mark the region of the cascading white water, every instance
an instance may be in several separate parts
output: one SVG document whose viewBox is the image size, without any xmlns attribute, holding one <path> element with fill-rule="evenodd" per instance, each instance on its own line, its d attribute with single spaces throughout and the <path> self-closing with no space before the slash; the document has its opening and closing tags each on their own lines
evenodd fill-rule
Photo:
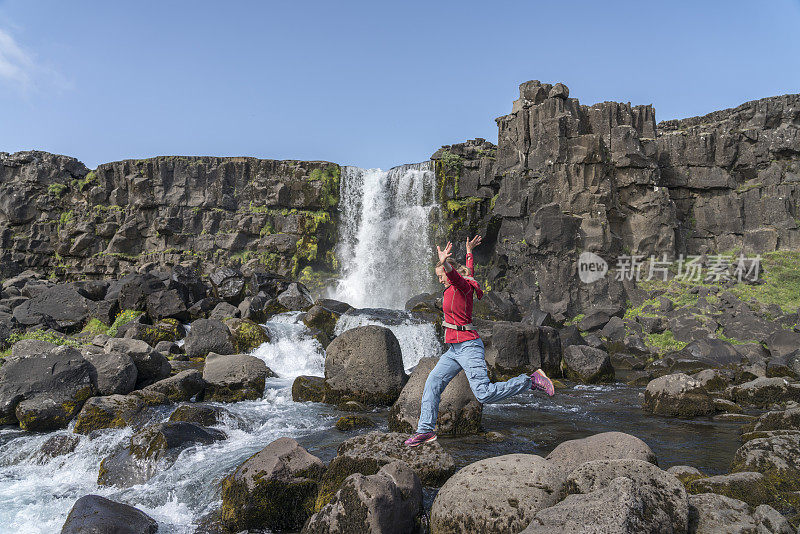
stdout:
<svg viewBox="0 0 800 534">
<path fill-rule="evenodd" d="M 325 441 L 338 415 L 326 406 L 314 403 L 296 403 L 291 400 L 291 383 L 300 374 L 322 374 L 324 361 L 322 348 L 299 319 L 299 311 L 276 315 L 264 325 L 272 337 L 271 341 L 258 347 L 252 354 L 263 360 L 280 377 L 267 380 L 264 396 L 261 400 L 232 403 L 208 403 L 221 407 L 230 414 L 216 427 L 226 432 L 227 439 L 210 445 L 189 447 L 182 452 L 176 462 L 145 483 L 124 489 L 96 485 L 101 460 L 123 444 L 133 433 L 130 428 L 102 430 L 89 436 L 79 436 L 80 442 L 73 452 L 53 458 L 44 457 L 39 449 L 47 438 L 57 435 L 74 435 L 70 429 L 46 434 L 27 433 L 11 427 L 0 427 L 0 533 L 48 534 L 58 532 L 74 502 L 83 495 L 97 494 L 138 507 L 159 521 L 159 533 L 194 533 L 197 520 L 220 505 L 219 481 L 251 455 L 279 437 L 290 436 L 299 439 L 306 437 L 316 443 Z M 152 423 L 164 421 L 176 406 L 165 406 L 152 413 Z"/>
<path fill-rule="evenodd" d="M 430 162 L 400 166 L 387 170 L 344 167 L 340 192 L 340 231 L 336 254 L 342 269 L 342 275 L 337 284 L 328 292 L 331 298 L 344 301 L 357 308 L 376 307 L 403 309 L 409 297 L 435 289 L 435 279 L 432 268 L 433 252 L 431 248 L 430 219 L 432 211 L 436 206 L 436 179 Z"/>
<path fill-rule="evenodd" d="M 220 405 L 228 414 L 217 427 L 225 431 L 228 439 L 209 445 L 188 447 L 177 460 L 144 484 L 125 489 L 97 486 L 98 467 L 103 458 L 125 444 L 134 431 L 130 428 L 104 430 L 80 438 L 75 451 L 50 459 L 39 451 L 45 440 L 54 435 L 74 435 L 70 429 L 46 434 L 32 434 L 9 427 L 0 427 L 0 533 L 47 533 L 59 531 L 73 503 L 82 495 L 97 494 L 138 507 L 159 521 L 159 533 L 193 533 L 198 519 L 220 507 L 219 481 L 251 455 L 279 437 L 290 436 L 318 447 L 334 447 L 347 436 L 330 430 L 339 414 L 322 404 L 292 402 L 291 383 L 299 375 L 323 376 L 325 352 L 300 319 L 300 311 L 273 316 L 264 326 L 272 339 L 252 352 L 280 377 L 267 380 L 263 399 Z M 388 171 L 344 168 L 341 190 L 341 226 L 337 255 L 344 274 L 336 286 L 328 291 L 330 296 L 359 308 L 377 307 L 401 310 L 410 297 L 436 288 L 431 266 L 430 216 L 436 206 L 435 177 L 429 162 L 393 168 Z M 366 324 L 383 324 L 394 332 L 399 341 L 407 371 L 414 367 L 422 356 L 437 356 L 441 348 L 434 327 L 398 310 L 396 319 L 382 322 L 379 314 L 344 315 L 335 327 L 335 334 Z M 162 407 L 152 412 L 151 423 L 166 421 L 174 406 Z"/>
</svg>

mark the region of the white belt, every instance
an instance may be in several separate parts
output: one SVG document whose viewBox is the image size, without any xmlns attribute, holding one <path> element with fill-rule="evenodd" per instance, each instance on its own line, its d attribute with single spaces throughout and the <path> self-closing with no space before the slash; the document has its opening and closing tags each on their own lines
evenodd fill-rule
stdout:
<svg viewBox="0 0 800 534">
<path fill-rule="evenodd" d="M 476 329 L 471 323 L 466 325 L 457 325 L 451 324 L 443 320 L 442 325 L 442 326 L 456 330 L 462 331 L 469 330 L 476 330 Z"/>
</svg>

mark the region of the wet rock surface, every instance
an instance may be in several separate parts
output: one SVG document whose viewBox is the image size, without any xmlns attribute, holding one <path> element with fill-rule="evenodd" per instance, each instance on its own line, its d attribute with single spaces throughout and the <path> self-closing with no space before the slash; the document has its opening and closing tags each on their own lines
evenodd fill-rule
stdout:
<svg viewBox="0 0 800 534">
<path fill-rule="evenodd" d="M 222 522 L 228 529 L 237 530 L 266 527 L 275 530 L 299 530 L 313 512 L 319 479 L 326 470 L 321 460 L 310 454 L 291 438 L 279 438 L 248 459 L 223 481 L 222 494 Z"/>
<path fill-rule="evenodd" d="M 475 434 L 480 430 L 482 407 L 471 390 L 465 373 L 463 369 L 445 388 L 441 394 L 436 432 L 444 435 Z M 420 413 L 422 395 L 425 383 L 438 360 L 434 358 L 422 358 L 417 364 L 399 397 L 390 410 L 389 415 L 389 430 L 397 432 L 412 433 L 416 431 Z"/>
</svg>

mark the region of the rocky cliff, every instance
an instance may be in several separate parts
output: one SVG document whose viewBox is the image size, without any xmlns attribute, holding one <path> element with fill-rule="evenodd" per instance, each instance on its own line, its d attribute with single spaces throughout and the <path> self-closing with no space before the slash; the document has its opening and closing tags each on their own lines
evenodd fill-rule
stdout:
<svg viewBox="0 0 800 534">
<path fill-rule="evenodd" d="M 442 187 L 440 193 L 446 222 L 443 233 L 456 235 L 453 242 L 460 243 L 468 233 L 482 232 L 487 245 L 478 257 L 483 280 L 515 303 L 523 314 L 543 310 L 560 319 L 594 308 L 607 308 L 613 313 L 623 307 L 632 289 L 608 277 L 589 286 L 578 281 L 577 258 L 584 249 L 598 253 L 614 268 L 618 255 L 629 254 L 674 258 L 681 254 L 706 254 L 739 251 L 749 254 L 800 248 L 800 95 L 773 97 L 699 117 L 656 124 L 653 107 L 611 102 L 582 106 L 562 83 L 553 85 L 532 81 L 520 84 L 520 98 L 514 102 L 511 113 L 498 118 L 498 146 L 480 139 L 443 147 L 433 155 Z"/>
<path fill-rule="evenodd" d="M 771 97 L 700 117 L 656 123 L 654 107 L 608 102 L 587 106 L 570 97 L 566 85 L 525 81 L 510 114 L 498 118 L 498 145 L 479 139 L 443 147 L 430 158 L 435 161 L 441 214 L 436 237 L 453 240 L 461 257 L 465 236 L 479 231 L 485 238 L 477 252 L 478 277 L 512 318 L 547 312 L 558 320 L 598 307 L 616 314 L 633 295 L 633 283 L 616 281 L 612 275 L 590 285 L 578 281 L 576 260 L 582 251 L 593 251 L 605 258 L 613 270 L 619 255 L 705 254 L 738 251 L 748 254 L 800 247 L 800 94 Z M 276 272 L 312 280 L 336 273 L 335 247 L 341 170 L 335 163 L 204 157 L 162 157 L 106 163 L 91 171 L 74 158 L 40 152 L 0 153 L 0 268 L 5 278 L 30 267 L 62 279 L 95 278 L 122 274 L 150 265 L 194 264 L 207 274 L 213 265 L 259 263 Z"/>
<path fill-rule="evenodd" d="M 298 276 L 306 266 L 322 271 L 335 269 L 333 253 L 340 174 L 340 166 L 326 162 L 276 161 L 251 158 L 165 157 L 107 163 L 92 171 L 73 158 L 40 152 L 25 152 L 0 155 L 0 263 L 5 277 L 29 267 L 70 279 L 99 277 L 128 272 L 147 263 L 170 265 L 187 262 L 208 271 L 214 264 L 260 262 L 274 272 Z"/>
</svg>

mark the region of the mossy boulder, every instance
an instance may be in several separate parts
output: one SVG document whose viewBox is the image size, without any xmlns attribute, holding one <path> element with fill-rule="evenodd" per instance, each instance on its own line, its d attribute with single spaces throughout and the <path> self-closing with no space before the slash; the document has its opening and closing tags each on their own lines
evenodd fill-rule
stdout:
<svg viewBox="0 0 800 534">
<path fill-rule="evenodd" d="M 352 532 L 364 532 L 388 534 L 402 534 L 419 531 L 421 516 L 423 512 L 422 486 L 418 477 L 408 465 L 400 461 L 395 461 L 380 468 L 376 474 L 368 476 L 353 474 L 346 479 L 332 501 L 311 517 L 303 529 L 303 534 L 344 534 Z"/>
<path fill-rule="evenodd" d="M 140 397 L 133 395 L 115 395 L 95 397 L 88 400 L 77 417 L 73 432 L 80 434 L 87 434 L 93 431 L 108 428 L 119 428 L 132 425 L 145 406 L 144 402 Z"/>
<path fill-rule="evenodd" d="M 792 434 L 777 435 L 749 440 L 736 451 L 731 466 L 731 472 L 748 471 L 762 473 L 779 491 L 800 491 L 800 431 Z"/>
<path fill-rule="evenodd" d="M 8 361 L 0 367 L 0 424 L 18 424 L 25 430 L 47 431 L 65 428 L 73 417 L 79 413 L 86 400 L 97 393 L 92 378 L 92 367 L 75 348 L 67 346 L 56 346 L 38 355 Z"/>
<path fill-rule="evenodd" d="M 789 382 L 787 379 L 778 377 L 768 378 L 764 376 L 748 382 L 732 387 L 727 390 L 733 401 L 754 405 L 760 407 L 766 407 L 774 404 L 785 403 L 789 401 L 800 402 L 800 384 Z"/>
<path fill-rule="evenodd" d="M 377 473 L 381 467 L 396 460 L 404 461 L 415 471 L 425 486 L 440 486 L 455 472 L 456 466 L 452 457 L 441 446 L 438 441 L 430 442 L 415 448 L 410 448 L 402 444 L 410 435 L 398 433 L 371 432 L 348 439 L 339 446 L 336 457 L 332 460 L 321 481 L 314 510 L 318 511 L 329 502 L 346 478 L 355 473 L 370 475 Z"/>
<path fill-rule="evenodd" d="M 677 478 L 685 486 L 690 482 L 697 479 L 706 477 L 707 476 L 697 469 L 690 466 L 680 465 L 678 466 L 673 466 L 667 469 L 666 472 L 671 474 Z"/>
<path fill-rule="evenodd" d="M 634 459 L 615 459 L 611 460 L 595 460 L 584 463 L 567 476 L 562 492 L 562 497 L 578 494 L 588 494 L 606 487 L 619 477 L 624 477 L 634 481 L 639 486 L 647 489 L 647 500 L 653 505 L 648 507 L 647 515 L 653 523 L 661 526 L 659 532 L 686 532 L 688 520 L 688 497 L 683 484 L 673 476 L 647 461 Z"/>
<path fill-rule="evenodd" d="M 248 459 L 222 481 L 222 522 L 230 531 L 237 532 L 243 530 L 268 528 L 274 531 L 300 530 L 313 511 L 319 481 L 325 471 L 325 466 L 320 459 L 310 454 L 293 439 L 284 437 L 274 441 Z"/>
<path fill-rule="evenodd" d="M 134 323 L 125 332 L 125 337 L 142 340 L 152 347 L 156 346 L 160 342 L 174 342 L 184 337 L 185 330 L 182 324 L 175 319 L 163 319 L 154 324 Z"/>
<path fill-rule="evenodd" d="M 189 422 L 198 424 L 204 426 L 214 426 L 220 423 L 227 411 L 219 407 L 202 404 L 184 404 L 177 407 L 174 412 L 170 415 L 169 422 Z"/>
<path fill-rule="evenodd" d="M 325 333 L 330 338 L 334 337 L 334 329 L 340 315 L 329 309 L 319 304 L 316 304 L 306 312 L 303 318 L 303 323 L 310 329 L 318 329 Z"/>
<path fill-rule="evenodd" d="M 746 502 L 714 493 L 705 493 L 694 495 L 689 495 L 690 512 L 689 517 L 689 532 L 696 534 L 715 534 L 724 532 L 747 533 L 755 533 L 794 534 L 787 520 L 777 511 L 768 505 L 760 505 L 753 510 Z"/>
<path fill-rule="evenodd" d="M 743 433 L 759 431 L 790 430 L 800 431 L 800 408 L 793 408 L 791 409 L 770 411 L 760 415 L 756 421 L 742 429 Z"/>
<path fill-rule="evenodd" d="M 775 502 L 778 493 L 774 485 L 769 482 L 763 474 L 755 472 L 737 472 L 730 474 L 698 478 L 685 485 L 687 489 L 691 494 L 715 493 L 743 501 L 753 506 Z"/>
<path fill-rule="evenodd" d="M 341 431 L 349 431 L 357 429 L 374 427 L 375 423 L 370 419 L 366 417 L 355 415 L 348 415 L 342 417 L 336 422 L 335 427 Z"/>
<path fill-rule="evenodd" d="M 100 465 L 97 484 L 107 486 L 128 487 L 145 482 L 174 463 L 181 451 L 193 444 L 209 444 L 227 438 L 226 434 L 219 430 L 206 428 L 198 424 L 185 422 L 166 422 L 147 427 L 132 436 L 127 446 L 104 458 Z"/>
<path fill-rule="evenodd" d="M 141 390 L 143 394 L 154 393 L 160 393 L 167 397 L 168 400 L 174 402 L 187 401 L 198 395 L 203 393 L 206 384 L 200 371 L 193 369 L 188 369 L 154 383 Z"/>
<path fill-rule="evenodd" d="M 241 353 L 246 353 L 251 351 L 264 343 L 268 343 L 270 339 L 264 328 L 250 319 L 229 318 L 224 321 L 231 334 L 231 340 L 236 352 Z"/>
<path fill-rule="evenodd" d="M 570 379 L 582 383 L 590 384 L 614 381 L 615 373 L 608 353 L 601 349 L 583 345 L 570 345 L 564 351 L 562 365 L 564 375 Z"/>
<path fill-rule="evenodd" d="M 313 376 L 298 376 L 294 381 L 292 387 L 292 399 L 296 402 L 304 402 L 308 401 L 315 402 L 324 402 L 325 397 L 324 378 Z"/>
<path fill-rule="evenodd" d="M 643 407 L 652 414 L 676 417 L 689 417 L 712 414 L 715 410 L 712 400 L 707 391 L 702 387 L 698 381 L 683 373 L 675 373 L 657 378 L 649 382 L 645 391 Z"/>
</svg>

